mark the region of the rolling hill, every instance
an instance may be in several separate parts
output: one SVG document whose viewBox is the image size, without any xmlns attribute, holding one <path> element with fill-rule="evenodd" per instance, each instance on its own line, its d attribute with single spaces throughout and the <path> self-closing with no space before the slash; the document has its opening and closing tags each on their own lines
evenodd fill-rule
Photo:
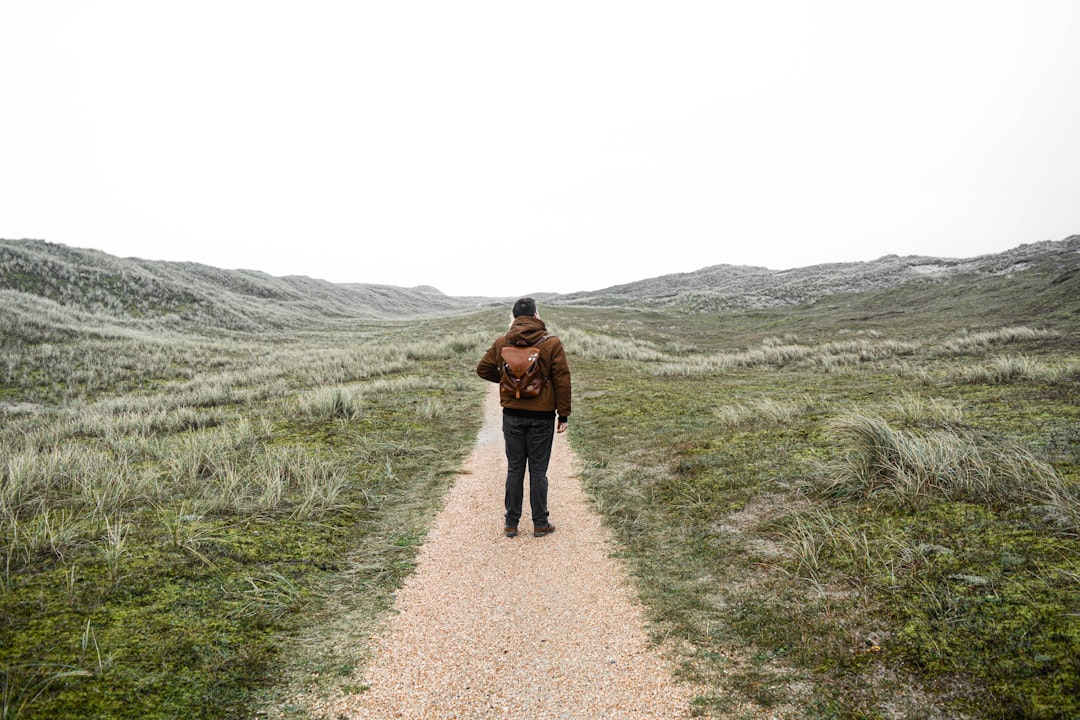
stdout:
<svg viewBox="0 0 1080 720">
<path fill-rule="evenodd" d="M 760 308 L 809 304 L 834 294 L 884 290 L 913 282 L 938 284 L 960 278 L 985 278 L 1005 276 L 1029 270 L 1041 271 L 1062 279 L 1075 275 L 1080 267 L 1080 234 L 1061 240 L 1022 245 L 1006 252 L 962 259 L 888 255 L 873 261 L 821 265 L 783 270 L 746 266 L 718 265 L 687 273 L 671 274 L 594 291 L 559 296 L 558 302 L 606 306 L 625 305 L 652 307 L 674 307 L 710 311 L 740 308 Z"/>
<path fill-rule="evenodd" d="M 225 270 L 199 264 L 119 258 L 106 253 L 35 240 L 0 240 L 0 299 L 10 319 L 35 319 L 56 326 L 86 327 L 98 324 L 176 328 L 196 327 L 243 331 L 356 321 L 402 319 L 467 311 L 486 305 L 505 303 L 508 299 L 450 297 L 431 287 L 406 288 L 371 284 L 339 284 L 301 276 L 277 277 L 251 270 Z M 870 262 L 827 264 L 784 270 L 719 264 L 692 272 L 666 275 L 590 292 L 541 296 L 546 303 L 583 306 L 659 308 L 698 312 L 808 305 L 832 296 L 875 293 L 901 287 L 937 297 L 948 294 L 949 286 L 965 287 L 987 280 L 1036 275 L 1041 279 L 1030 295 L 1038 295 L 1041 288 L 1053 288 L 1057 297 L 1080 295 L 1080 234 L 1066 239 L 1023 245 L 1005 252 L 964 259 L 889 255 Z"/>
<path fill-rule="evenodd" d="M 32 240 L 0 240 L 0 291 L 8 308 L 35 306 L 38 311 L 53 310 L 52 314 L 136 322 L 144 319 L 179 326 L 198 325 L 237 330 L 301 326 L 314 320 L 385 319 L 448 313 L 476 306 L 477 299 L 451 298 L 430 287 L 405 288 L 368 284 L 337 284 L 302 276 L 277 277 L 251 270 L 226 270 L 194 263 L 179 263 L 116 257 L 103 252 Z"/>
</svg>

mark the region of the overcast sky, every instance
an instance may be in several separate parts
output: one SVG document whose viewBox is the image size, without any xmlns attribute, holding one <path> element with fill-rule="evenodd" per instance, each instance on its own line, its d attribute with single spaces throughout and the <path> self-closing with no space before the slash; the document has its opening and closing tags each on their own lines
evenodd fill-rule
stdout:
<svg viewBox="0 0 1080 720">
<path fill-rule="evenodd" d="M 724 263 L 784 268 L 901 254 L 967 257 L 1080 233 L 1080 7 L 1076 0 L 884 2 L 677 2 L 470 2 L 74 1 L 0 0 L 0 237 L 42 239 L 116 254 L 317 277 L 333 281 L 435 286 L 448 294 L 496 296 L 586 290 Z"/>
</svg>

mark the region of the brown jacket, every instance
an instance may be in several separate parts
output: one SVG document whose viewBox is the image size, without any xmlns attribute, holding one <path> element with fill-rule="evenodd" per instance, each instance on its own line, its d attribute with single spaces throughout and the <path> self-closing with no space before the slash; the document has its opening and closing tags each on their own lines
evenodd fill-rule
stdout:
<svg viewBox="0 0 1080 720">
<path fill-rule="evenodd" d="M 552 336 L 539 345 L 541 369 L 548 379 L 539 396 L 531 398 L 515 398 L 504 393 L 500 397 L 502 406 L 507 410 L 516 411 L 549 413 L 557 411 L 559 418 L 567 418 L 571 412 L 571 376 L 564 349 L 558 337 Z M 507 333 L 498 337 L 477 365 L 478 376 L 494 383 L 499 383 L 502 362 L 501 349 L 508 345 L 529 346 L 534 345 L 547 334 L 546 326 L 539 318 L 523 316 L 515 319 Z"/>
</svg>

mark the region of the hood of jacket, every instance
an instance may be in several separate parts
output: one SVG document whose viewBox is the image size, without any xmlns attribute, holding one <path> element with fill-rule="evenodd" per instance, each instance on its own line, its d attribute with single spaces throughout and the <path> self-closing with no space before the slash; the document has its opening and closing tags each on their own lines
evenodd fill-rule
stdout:
<svg viewBox="0 0 1080 720">
<path fill-rule="evenodd" d="M 508 344 L 520 346 L 532 346 L 547 334 L 546 326 L 540 319 L 529 316 L 522 316 L 515 319 L 506 334 Z"/>
</svg>

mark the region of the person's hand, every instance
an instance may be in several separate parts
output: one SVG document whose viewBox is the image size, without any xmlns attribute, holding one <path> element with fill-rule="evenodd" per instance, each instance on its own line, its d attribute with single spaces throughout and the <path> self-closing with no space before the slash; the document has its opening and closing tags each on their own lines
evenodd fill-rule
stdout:
<svg viewBox="0 0 1080 720">
<path fill-rule="evenodd" d="M 566 431 L 568 427 L 568 422 L 558 422 L 556 430 L 557 433 L 562 433 Z"/>
</svg>

